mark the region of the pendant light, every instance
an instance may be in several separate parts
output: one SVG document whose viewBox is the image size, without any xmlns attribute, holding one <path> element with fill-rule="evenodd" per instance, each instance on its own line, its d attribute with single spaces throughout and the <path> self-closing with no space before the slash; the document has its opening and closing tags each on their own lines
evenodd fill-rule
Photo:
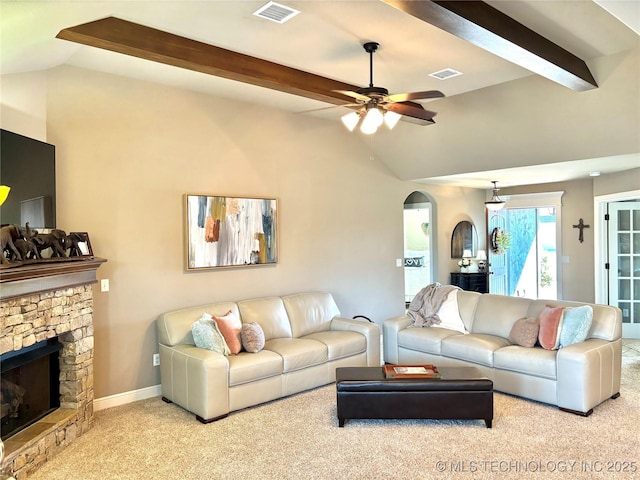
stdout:
<svg viewBox="0 0 640 480">
<path fill-rule="evenodd" d="M 505 201 L 501 199 L 498 195 L 497 181 L 492 181 L 493 185 L 493 194 L 490 200 L 485 202 L 486 208 L 491 211 L 498 211 L 502 209 L 505 205 Z"/>
</svg>

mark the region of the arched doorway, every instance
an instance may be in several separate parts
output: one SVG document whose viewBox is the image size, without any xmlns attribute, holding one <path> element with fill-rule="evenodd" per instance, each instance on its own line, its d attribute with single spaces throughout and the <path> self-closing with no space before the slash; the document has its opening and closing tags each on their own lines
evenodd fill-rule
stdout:
<svg viewBox="0 0 640 480">
<path fill-rule="evenodd" d="M 404 249 L 404 278 L 405 304 L 408 305 L 421 288 L 431 283 L 437 278 L 435 253 L 436 249 L 435 240 L 436 236 L 435 231 L 435 202 L 427 193 L 415 191 L 404 200 L 403 217 Z"/>
</svg>

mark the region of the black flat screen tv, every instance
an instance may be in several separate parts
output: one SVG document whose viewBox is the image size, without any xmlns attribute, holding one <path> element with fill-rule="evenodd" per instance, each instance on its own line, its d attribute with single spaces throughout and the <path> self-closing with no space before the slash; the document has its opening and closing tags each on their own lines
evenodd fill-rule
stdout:
<svg viewBox="0 0 640 480">
<path fill-rule="evenodd" d="M 31 228 L 56 228 L 56 192 L 55 169 L 55 146 L 47 143 L 2 129 L 0 129 L 0 184 L 10 186 L 11 190 L 5 202 L 0 208 L 0 225 L 14 224 L 24 227 L 27 221 Z"/>
</svg>

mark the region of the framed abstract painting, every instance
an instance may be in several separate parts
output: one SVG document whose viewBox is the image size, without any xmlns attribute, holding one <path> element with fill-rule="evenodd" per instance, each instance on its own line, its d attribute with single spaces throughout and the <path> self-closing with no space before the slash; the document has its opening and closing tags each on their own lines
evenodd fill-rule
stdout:
<svg viewBox="0 0 640 480">
<path fill-rule="evenodd" d="M 185 262 L 187 270 L 206 269 L 224 267 L 239 267 L 276 264 L 278 258 L 277 217 L 277 200 L 269 198 L 255 198 L 185 194 Z"/>
</svg>

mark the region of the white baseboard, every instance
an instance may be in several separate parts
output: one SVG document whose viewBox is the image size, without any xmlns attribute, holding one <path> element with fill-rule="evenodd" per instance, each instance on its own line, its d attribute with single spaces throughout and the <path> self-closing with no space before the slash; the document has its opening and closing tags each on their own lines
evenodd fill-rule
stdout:
<svg viewBox="0 0 640 480">
<path fill-rule="evenodd" d="M 136 390 L 113 395 L 96 399 L 94 399 L 94 411 L 99 411 L 104 409 L 127 404 L 137 401 L 159 396 L 162 394 L 161 389 L 161 385 L 156 385 L 154 386 L 148 387 Z"/>
</svg>

